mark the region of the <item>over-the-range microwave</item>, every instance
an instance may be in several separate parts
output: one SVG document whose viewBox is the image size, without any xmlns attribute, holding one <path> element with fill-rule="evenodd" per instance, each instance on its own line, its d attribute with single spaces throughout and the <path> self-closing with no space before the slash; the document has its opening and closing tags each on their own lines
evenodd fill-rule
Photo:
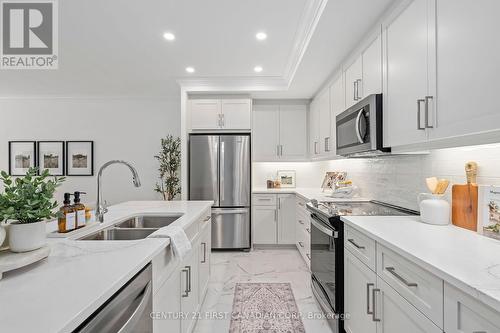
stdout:
<svg viewBox="0 0 500 333">
<path fill-rule="evenodd" d="M 374 156 L 391 152 L 390 148 L 383 147 L 383 125 L 382 94 L 372 94 L 363 99 L 336 117 L 336 138 L 337 154 L 344 156 Z"/>
</svg>

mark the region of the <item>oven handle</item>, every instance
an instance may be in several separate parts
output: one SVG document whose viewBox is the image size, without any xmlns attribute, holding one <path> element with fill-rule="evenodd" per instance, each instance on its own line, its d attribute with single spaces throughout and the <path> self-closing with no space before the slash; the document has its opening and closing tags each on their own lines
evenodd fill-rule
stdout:
<svg viewBox="0 0 500 333">
<path fill-rule="evenodd" d="M 338 231 L 333 230 L 323 225 L 319 222 L 318 222 L 313 218 L 312 217 L 311 222 L 317 229 L 331 237 L 336 238 L 338 238 Z"/>
</svg>

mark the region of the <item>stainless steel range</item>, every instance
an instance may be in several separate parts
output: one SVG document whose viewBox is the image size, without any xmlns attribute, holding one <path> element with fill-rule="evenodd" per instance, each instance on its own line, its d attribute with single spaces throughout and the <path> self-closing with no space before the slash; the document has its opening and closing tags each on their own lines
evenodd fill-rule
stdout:
<svg viewBox="0 0 500 333">
<path fill-rule="evenodd" d="M 311 273 L 313 293 L 325 314 L 334 333 L 343 333 L 344 297 L 344 244 L 343 234 L 344 230 L 341 216 L 394 216 L 417 215 L 417 212 L 375 201 L 355 202 L 318 202 L 314 200 L 306 205 L 311 214 Z"/>
</svg>

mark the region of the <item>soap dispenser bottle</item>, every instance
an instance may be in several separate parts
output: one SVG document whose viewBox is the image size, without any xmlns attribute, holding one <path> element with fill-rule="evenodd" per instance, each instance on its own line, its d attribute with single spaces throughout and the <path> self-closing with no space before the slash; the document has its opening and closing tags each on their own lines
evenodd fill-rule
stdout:
<svg viewBox="0 0 500 333">
<path fill-rule="evenodd" d="M 73 207 L 75 211 L 76 217 L 76 228 L 80 228 L 85 226 L 86 224 L 86 209 L 85 205 L 81 203 L 81 194 L 86 194 L 86 192 L 75 191 L 73 195 L 74 195 L 74 203 Z"/>
<path fill-rule="evenodd" d="M 74 207 L 71 204 L 71 193 L 64 193 L 64 198 L 63 205 L 60 209 L 60 215 L 58 221 L 58 231 L 61 233 L 65 233 L 74 230 L 76 227 L 76 216 Z"/>
</svg>

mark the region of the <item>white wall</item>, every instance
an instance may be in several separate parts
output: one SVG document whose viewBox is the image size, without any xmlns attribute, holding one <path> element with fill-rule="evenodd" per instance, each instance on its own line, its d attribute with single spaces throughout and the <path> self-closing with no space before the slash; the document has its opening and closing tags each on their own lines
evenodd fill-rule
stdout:
<svg viewBox="0 0 500 333">
<path fill-rule="evenodd" d="M 58 203 L 62 202 L 62 193 L 78 190 L 87 192 L 84 202 L 94 204 L 96 196 L 96 176 L 99 167 L 108 160 L 123 159 L 133 164 L 139 172 L 142 184 L 142 188 L 134 188 L 130 172 L 125 166 L 117 165 L 112 166 L 104 173 L 104 197 L 110 204 L 132 199 L 160 199 L 153 189 L 158 176 L 157 163 L 153 156 L 157 153 L 160 147 L 160 138 L 169 134 L 180 135 L 180 100 L 175 100 L 142 98 L 138 99 L 119 98 L 115 99 L 94 98 L 90 99 L 77 98 L 45 98 L 41 99 L 0 99 L 0 114 L 2 126 L 0 132 L 0 170 L 8 170 L 8 141 L 19 140 L 56 140 L 60 141 L 73 140 L 94 140 L 94 149 L 95 177 L 69 177 L 57 194 Z"/>
<path fill-rule="evenodd" d="M 487 145 L 435 150 L 428 155 L 393 156 L 389 157 L 368 159 L 346 159 L 308 163 L 254 163 L 253 182 L 253 187 L 265 187 L 265 180 L 276 175 L 277 169 L 297 170 L 297 187 L 320 187 L 326 171 L 347 171 L 350 179 L 361 188 L 361 195 L 374 199 L 413 209 L 418 209 L 417 200 L 418 193 L 427 191 L 425 184 L 425 177 L 435 176 L 448 179 L 455 183 L 466 183 L 464 166 L 467 161 L 475 161 L 479 164 L 478 175 L 478 185 L 500 185 L 500 144 Z M 446 194 L 451 195 L 451 185 Z"/>
</svg>

